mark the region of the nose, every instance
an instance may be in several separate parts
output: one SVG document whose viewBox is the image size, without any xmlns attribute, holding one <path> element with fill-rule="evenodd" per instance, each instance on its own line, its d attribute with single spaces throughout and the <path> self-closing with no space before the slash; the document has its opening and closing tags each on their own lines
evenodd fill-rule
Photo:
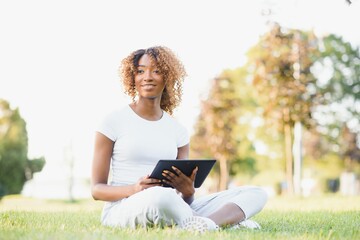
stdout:
<svg viewBox="0 0 360 240">
<path fill-rule="evenodd" d="M 146 69 L 144 76 L 144 80 L 147 81 L 152 81 L 153 80 L 152 73 L 151 71 L 147 70 Z"/>
</svg>

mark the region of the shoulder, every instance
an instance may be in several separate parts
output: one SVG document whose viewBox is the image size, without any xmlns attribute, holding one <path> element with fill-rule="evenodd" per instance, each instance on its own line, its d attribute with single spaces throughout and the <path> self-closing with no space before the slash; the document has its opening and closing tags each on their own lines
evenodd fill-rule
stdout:
<svg viewBox="0 0 360 240">
<path fill-rule="evenodd" d="M 166 112 L 164 112 L 164 116 L 162 117 L 166 118 L 164 120 L 169 127 L 171 127 L 171 130 L 174 131 L 174 130 L 183 134 L 184 133 L 188 131 L 186 127 L 175 117 L 171 115 Z"/>
<path fill-rule="evenodd" d="M 96 130 L 96 131 L 101 133 L 103 134 L 113 141 L 115 141 L 117 138 L 119 134 L 125 126 L 128 121 L 129 123 L 129 115 L 128 106 L 126 106 L 119 109 L 111 111 L 112 112 L 107 113 L 98 126 Z"/>
<path fill-rule="evenodd" d="M 127 105 L 128 106 L 124 106 L 118 109 L 112 110 L 112 111 L 107 113 L 103 119 L 106 122 L 110 121 L 110 122 L 114 121 L 118 121 L 122 119 L 126 119 L 126 117 L 130 115 L 130 110 L 129 112 L 130 107 Z"/>
<path fill-rule="evenodd" d="M 108 128 L 112 128 L 115 126 L 119 126 L 119 122 L 120 124 L 128 119 L 129 114 L 128 111 L 129 106 L 124 106 L 122 107 L 117 109 L 111 110 L 113 111 L 108 112 L 101 118 L 99 122 L 98 127 L 101 128 L 105 126 Z"/>
<path fill-rule="evenodd" d="M 166 112 L 164 110 L 164 116 L 163 114 L 164 121 L 173 126 L 173 127 L 184 128 L 184 127 L 177 119 Z"/>
</svg>

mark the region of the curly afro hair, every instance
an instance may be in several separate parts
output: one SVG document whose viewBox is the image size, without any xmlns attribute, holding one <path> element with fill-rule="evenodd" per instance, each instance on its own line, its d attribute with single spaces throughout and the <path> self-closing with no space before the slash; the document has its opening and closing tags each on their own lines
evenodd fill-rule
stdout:
<svg viewBox="0 0 360 240">
<path fill-rule="evenodd" d="M 120 78 L 121 78 L 125 93 L 131 97 L 134 102 L 137 95 L 135 87 L 134 77 L 141 57 L 146 54 L 152 58 L 161 72 L 166 83 L 161 99 L 160 108 L 172 115 L 174 109 L 178 106 L 181 101 L 182 93 L 182 84 L 186 75 L 186 72 L 183 65 L 174 53 L 169 48 L 162 46 L 155 46 L 147 49 L 140 49 L 133 52 L 127 57 L 122 60 L 119 70 Z"/>
</svg>

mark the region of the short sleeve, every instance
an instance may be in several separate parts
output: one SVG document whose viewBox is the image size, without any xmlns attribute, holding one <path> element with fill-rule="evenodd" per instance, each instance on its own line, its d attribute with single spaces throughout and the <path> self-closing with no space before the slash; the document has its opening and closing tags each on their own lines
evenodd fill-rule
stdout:
<svg viewBox="0 0 360 240">
<path fill-rule="evenodd" d="M 117 116 L 113 113 L 108 115 L 107 115 L 98 126 L 96 129 L 96 132 L 102 133 L 104 135 L 114 142 L 116 141 L 116 133 L 114 130 L 114 125 L 116 117 Z"/>
<path fill-rule="evenodd" d="M 179 124 L 177 140 L 177 146 L 178 148 L 184 146 L 190 142 L 189 134 L 188 133 L 187 129 L 183 126 Z"/>
</svg>

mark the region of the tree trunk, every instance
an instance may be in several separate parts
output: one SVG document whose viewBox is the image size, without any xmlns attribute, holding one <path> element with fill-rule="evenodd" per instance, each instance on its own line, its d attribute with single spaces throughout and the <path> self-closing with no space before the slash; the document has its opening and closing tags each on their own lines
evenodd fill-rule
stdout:
<svg viewBox="0 0 360 240">
<path fill-rule="evenodd" d="M 285 144 L 285 148 L 286 168 L 286 175 L 287 189 L 287 193 L 291 195 L 294 193 L 293 180 L 293 167 L 292 148 L 292 139 L 291 128 L 290 124 L 286 123 L 284 126 Z"/>
<path fill-rule="evenodd" d="M 290 121 L 290 111 L 287 107 L 283 109 L 284 130 L 285 144 L 285 148 L 286 172 L 287 194 L 293 195 L 294 191 L 293 178 L 293 165 L 292 144 L 292 137 Z"/>
<path fill-rule="evenodd" d="M 294 193 L 297 195 L 301 195 L 302 191 L 301 187 L 302 175 L 302 123 L 298 121 L 295 123 L 294 132 L 293 155 L 294 161 Z"/>
<path fill-rule="evenodd" d="M 220 180 L 219 189 L 220 191 L 228 189 L 227 188 L 227 186 L 229 177 L 229 173 L 228 169 L 227 162 L 226 158 L 222 157 L 218 157 L 220 164 Z"/>
</svg>

